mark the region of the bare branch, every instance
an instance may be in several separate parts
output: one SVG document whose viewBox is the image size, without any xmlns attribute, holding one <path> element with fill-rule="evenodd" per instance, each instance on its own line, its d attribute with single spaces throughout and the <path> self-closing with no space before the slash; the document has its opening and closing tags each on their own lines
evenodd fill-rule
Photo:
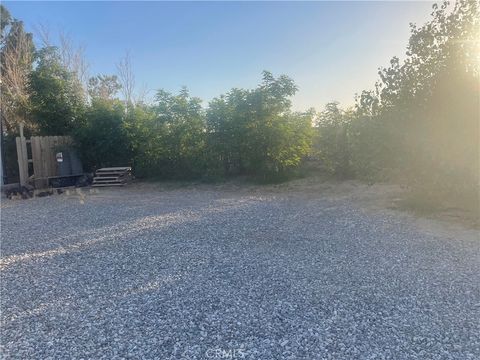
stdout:
<svg viewBox="0 0 480 360">
<path fill-rule="evenodd" d="M 88 70 L 89 65 L 86 60 L 85 53 L 85 48 L 81 45 L 77 47 L 73 45 L 73 42 L 69 35 L 62 30 L 61 30 L 59 34 L 59 50 L 62 63 L 68 70 L 76 74 L 77 78 L 83 89 L 87 94 Z"/>
<path fill-rule="evenodd" d="M 85 94 L 87 94 L 88 80 L 88 71 L 89 65 L 85 56 L 85 48 L 83 45 L 75 46 L 73 41 L 69 35 L 64 30 L 60 30 L 58 36 L 57 41 L 53 41 L 51 34 L 50 27 L 43 23 L 39 23 L 34 26 L 35 35 L 40 39 L 43 47 L 49 47 L 53 46 L 57 47 L 62 65 L 71 72 L 75 73 L 77 79 Z"/>
<path fill-rule="evenodd" d="M 14 131 L 19 123 L 26 120 L 26 115 L 29 105 L 28 79 L 33 59 L 33 51 L 31 34 L 24 33 L 22 22 L 14 22 L 10 31 L 11 41 L 6 43 L 2 49 L 1 58 L 1 88 L 2 98 L 1 105 L 7 131 Z"/>
<path fill-rule="evenodd" d="M 145 103 L 148 95 L 152 90 L 150 89 L 146 83 L 143 83 L 143 84 L 140 89 L 139 88 L 138 94 L 136 97 L 136 103 Z"/>
<path fill-rule="evenodd" d="M 135 83 L 135 78 L 132 67 L 132 62 L 129 50 L 125 55 L 119 62 L 117 65 L 117 70 L 120 81 L 122 88 L 121 90 L 127 105 L 133 103 L 134 101 L 133 97 L 134 93 Z"/>
<path fill-rule="evenodd" d="M 52 44 L 49 26 L 43 23 L 39 23 L 33 26 L 33 27 L 35 35 L 39 38 L 42 44 L 42 47 L 48 47 L 52 46 Z"/>
</svg>

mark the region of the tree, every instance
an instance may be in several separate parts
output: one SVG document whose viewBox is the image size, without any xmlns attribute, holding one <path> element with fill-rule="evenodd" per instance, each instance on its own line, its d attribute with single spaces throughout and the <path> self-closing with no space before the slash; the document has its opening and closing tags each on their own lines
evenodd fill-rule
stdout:
<svg viewBox="0 0 480 360">
<path fill-rule="evenodd" d="M 64 31 L 60 31 L 59 38 L 58 52 L 59 52 L 61 63 L 69 72 L 75 75 L 75 78 L 78 82 L 78 86 L 82 88 L 86 95 L 88 90 L 88 68 L 89 66 L 85 58 L 85 48 L 80 45 L 76 46 L 72 40 Z"/>
<path fill-rule="evenodd" d="M 91 98 L 107 100 L 112 100 L 117 93 L 122 87 L 120 84 L 116 75 L 99 75 L 90 78 L 88 82 L 88 93 Z"/>
<path fill-rule="evenodd" d="M 302 114 L 290 112 L 291 104 L 290 97 L 295 94 L 297 89 L 294 83 L 290 78 L 283 76 L 276 78 L 270 73 L 265 71 L 263 75 L 263 81 L 257 88 L 252 90 L 232 89 L 228 94 L 215 99 L 210 104 L 207 114 L 207 131 L 209 135 L 209 143 L 214 154 L 213 156 L 223 162 L 223 170 L 225 174 L 238 173 L 256 176 L 263 179 L 272 177 L 281 176 L 299 165 L 300 161 L 309 151 L 312 135 L 311 130 L 313 113 L 309 112 Z"/>
<path fill-rule="evenodd" d="M 243 123 L 244 119 L 237 116 L 236 107 L 239 103 L 244 101 L 246 94 L 246 90 L 232 89 L 227 95 L 223 95 L 218 98 L 213 99 L 208 105 L 206 120 L 207 124 L 208 162 L 208 167 L 210 176 L 221 176 L 237 174 L 244 172 L 241 157 L 242 145 L 246 138 L 245 127 Z"/>
<path fill-rule="evenodd" d="M 86 111 L 84 115 L 86 121 L 80 126 L 76 126 L 72 132 L 76 143 L 79 148 L 83 163 L 86 169 L 92 170 L 103 167 L 110 167 L 130 165 L 132 162 L 132 152 L 124 121 L 124 104 L 119 100 L 111 100 L 99 98 L 94 98 L 90 106 Z"/>
<path fill-rule="evenodd" d="M 71 133 L 74 128 L 81 126 L 84 119 L 85 101 L 83 94 L 83 90 L 78 82 L 75 74 L 67 70 L 62 64 L 56 48 L 52 47 L 43 48 L 37 52 L 37 65 L 31 74 L 30 83 L 33 116 L 34 120 L 39 127 L 42 134 L 47 135 L 66 135 Z"/>
<path fill-rule="evenodd" d="M 12 20 L 11 15 L 7 8 L 3 5 L 0 5 L 0 40 L 3 44 L 5 34 L 5 30 L 10 24 Z"/>
<path fill-rule="evenodd" d="M 135 81 L 135 77 L 132 66 L 132 60 L 129 52 L 127 51 L 124 57 L 121 59 L 117 65 L 117 70 L 119 79 L 121 86 L 121 90 L 124 97 L 124 100 L 127 107 L 134 103 L 134 99 Z"/>
<path fill-rule="evenodd" d="M 389 66 L 379 70 L 379 80 L 376 84 L 375 91 L 365 92 L 357 99 L 356 121 L 352 122 L 350 141 L 355 164 L 361 164 L 361 172 L 380 172 L 372 169 L 387 169 L 391 177 L 419 189 L 418 193 L 424 195 L 454 194 L 455 198 L 477 199 L 479 179 L 479 105 L 480 83 L 479 79 L 480 21 L 478 0 L 458 0 L 452 8 L 447 1 L 433 5 L 432 19 L 421 27 L 411 24 L 411 34 L 407 48 L 406 59 L 401 63 L 397 57 L 392 59 Z"/>
<path fill-rule="evenodd" d="M 318 133 L 316 139 L 316 145 L 324 170 L 340 178 L 345 178 L 352 175 L 352 170 L 350 162 L 350 146 L 348 136 L 350 124 L 352 118 L 350 113 L 339 108 L 339 102 L 331 102 L 326 105 L 324 110 L 319 115 L 317 119 L 317 129 Z"/>
<path fill-rule="evenodd" d="M 85 57 L 85 47 L 80 45 L 76 46 L 69 36 L 64 30 L 60 30 L 57 43 L 53 41 L 49 27 L 41 23 L 34 27 L 35 28 L 35 35 L 40 39 L 43 48 L 49 48 L 56 47 L 58 56 L 61 65 L 71 73 L 74 75 L 79 87 L 81 87 L 86 95 L 88 95 L 88 69 L 89 65 Z"/>
<path fill-rule="evenodd" d="M 35 124 L 31 122 L 29 114 L 31 109 L 29 85 L 29 77 L 32 70 L 34 48 L 32 38 L 32 34 L 25 32 L 22 22 L 11 18 L 7 9 L 1 5 L 1 46 L 0 50 L 1 92 L 1 101 L 2 123 L 6 132 L 13 133 L 17 131 L 19 123 L 25 123 L 27 130 L 34 130 Z"/>
<path fill-rule="evenodd" d="M 140 177 L 157 176 L 162 176 L 161 161 L 164 155 L 162 142 L 163 138 L 163 130 L 158 128 L 159 124 L 156 121 L 156 115 L 151 106 L 140 103 L 129 110 L 125 115 L 124 126 L 128 140 L 132 157 L 132 165 L 136 175 Z"/>
<path fill-rule="evenodd" d="M 130 108 L 126 115 L 126 126 L 134 158 L 134 164 L 137 174 L 143 176 L 183 179 L 201 177 L 205 171 L 205 125 L 204 112 L 201 106 L 201 100 L 195 97 L 191 97 L 188 91 L 184 87 L 177 96 L 162 90 L 158 91 L 153 105 L 138 104 Z"/>
</svg>

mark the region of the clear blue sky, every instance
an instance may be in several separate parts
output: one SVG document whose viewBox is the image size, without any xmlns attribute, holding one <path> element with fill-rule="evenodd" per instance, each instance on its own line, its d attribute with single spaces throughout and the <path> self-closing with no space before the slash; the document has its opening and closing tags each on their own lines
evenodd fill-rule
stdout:
<svg viewBox="0 0 480 360">
<path fill-rule="evenodd" d="M 300 90 L 294 101 L 295 109 L 322 108 L 327 101 L 338 100 L 344 105 L 352 105 L 354 94 L 372 87 L 377 78 L 378 67 L 387 65 L 392 55 L 403 57 L 409 36 L 409 22 L 422 24 L 429 19 L 432 2 L 388 2 L 131 2 L 6 2 L 5 4 L 13 16 L 24 21 L 28 30 L 33 31 L 38 24 L 48 25 L 52 34 L 63 28 L 77 44 L 85 46 L 91 76 L 100 73 L 111 74 L 116 72 L 115 65 L 127 49 L 132 54 L 137 85 L 147 84 L 149 89 L 164 89 L 175 92 L 185 85 L 190 89 L 191 93 L 207 101 L 234 87 L 252 88 L 259 82 L 262 69 L 270 70 L 276 75 L 285 73 L 295 80 Z"/>
</svg>

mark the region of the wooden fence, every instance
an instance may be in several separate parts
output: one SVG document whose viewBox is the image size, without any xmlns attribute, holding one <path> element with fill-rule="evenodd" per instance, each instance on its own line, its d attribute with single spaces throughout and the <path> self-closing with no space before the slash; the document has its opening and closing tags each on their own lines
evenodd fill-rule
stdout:
<svg viewBox="0 0 480 360">
<path fill-rule="evenodd" d="M 68 136 L 47 136 L 43 137 L 37 136 L 33 136 L 28 141 L 25 137 L 21 136 L 16 138 L 17 153 L 18 159 L 20 183 L 23 186 L 32 181 L 36 189 L 48 186 L 48 178 L 57 176 L 57 170 L 58 164 L 56 158 L 57 153 L 72 145 L 72 139 Z"/>
</svg>

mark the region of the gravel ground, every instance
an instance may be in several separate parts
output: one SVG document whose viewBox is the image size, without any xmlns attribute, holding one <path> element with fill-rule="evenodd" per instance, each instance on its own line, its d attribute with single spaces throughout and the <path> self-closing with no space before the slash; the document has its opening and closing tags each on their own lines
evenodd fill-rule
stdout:
<svg viewBox="0 0 480 360">
<path fill-rule="evenodd" d="M 352 195 L 332 196 L 323 193 L 273 189 L 264 187 L 239 189 L 206 186 L 167 189 L 149 185 L 101 190 L 99 194 L 54 196 L 21 201 L 2 200 L 1 224 L 2 358 L 7 359 L 407 359 L 480 359 L 480 242 L 476 230 L 449 228 L 434 222 L 423 223 L 408 214 L 384 209 L 368 209 Z"/>
</svg>

